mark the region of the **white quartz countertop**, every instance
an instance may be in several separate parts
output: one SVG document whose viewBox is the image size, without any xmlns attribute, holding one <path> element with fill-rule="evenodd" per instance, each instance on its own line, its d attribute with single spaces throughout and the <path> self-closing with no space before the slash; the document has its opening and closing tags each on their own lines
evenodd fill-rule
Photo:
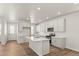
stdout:
<svg viewBox="0 0 79 59">
<path fill-rule="evenodd" d="M 31 40 L 34 41 L 39 41 L 50 40 L 44 37 L 31 37 Z"/>
<path fill-rule="evenodd" d="M 52 38 L 66 38 L 66 36 L 57 36 L 53 37 L 52 35 Z"/>
</svg>

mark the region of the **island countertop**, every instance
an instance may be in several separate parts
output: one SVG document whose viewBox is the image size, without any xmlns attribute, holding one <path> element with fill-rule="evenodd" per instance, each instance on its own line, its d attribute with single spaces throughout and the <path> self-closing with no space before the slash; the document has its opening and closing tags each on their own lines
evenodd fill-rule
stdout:
<svg viewBox="0 0 79 59">
<path fill-rule="evenodd" d="M 32 35 L 31 40 L 34 41 L 39 41 L 50 40 L 45 37 L 33 37 Z"/>
</svg>

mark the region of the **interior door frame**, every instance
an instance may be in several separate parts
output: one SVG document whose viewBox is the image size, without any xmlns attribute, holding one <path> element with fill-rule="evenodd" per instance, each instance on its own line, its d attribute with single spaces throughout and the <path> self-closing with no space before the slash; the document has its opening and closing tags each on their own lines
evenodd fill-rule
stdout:
<svg viewBox="0 0 79 59">
<path fill-rule="evenodd" d="M 9 38 L 8 27 L 8 25 L 13 24 L 15 24 L 17 27 L 16 26 L 17 31 L 15 32 L 17 32 L 16 37 L 16 39 L 11 39 L 14 40 L 18 40 L 18 24 L 17 22 L 7 22 L 7 40 L 12 40 L 10 39 Z"/>
</svg>

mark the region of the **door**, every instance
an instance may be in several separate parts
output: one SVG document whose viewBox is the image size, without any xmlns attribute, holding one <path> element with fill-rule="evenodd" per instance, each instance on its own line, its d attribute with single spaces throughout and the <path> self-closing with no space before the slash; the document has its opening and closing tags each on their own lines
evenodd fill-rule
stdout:
<svg viewBox="0 0 79 59">
<path fill-rule="evenodd" d="M 8 37 L 7 35 L 8 40 L 17 40 L 17 36 L 18 30 L 17 31 L 18 25 L 15 23 L 8 23 L 7 27 L 7 31 Z"/>
</svg>

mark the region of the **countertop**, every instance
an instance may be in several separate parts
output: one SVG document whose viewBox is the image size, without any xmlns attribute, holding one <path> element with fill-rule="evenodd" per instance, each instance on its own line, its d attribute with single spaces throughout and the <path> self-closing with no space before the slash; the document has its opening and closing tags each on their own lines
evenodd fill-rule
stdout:
<svg viewBox="0 0 79 59">
<path fill-rule="evenodd" d="M 66 36 L 57 36 L 53 37 L 52 35 L 52 38 L 66 38 Z"/>
<path fill-rule="evenodd" d="M 31 40 L 34 41 L 39 41 L 50 40 L 45 37 L 31 37 Z"/>
</svg>

